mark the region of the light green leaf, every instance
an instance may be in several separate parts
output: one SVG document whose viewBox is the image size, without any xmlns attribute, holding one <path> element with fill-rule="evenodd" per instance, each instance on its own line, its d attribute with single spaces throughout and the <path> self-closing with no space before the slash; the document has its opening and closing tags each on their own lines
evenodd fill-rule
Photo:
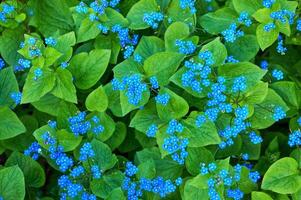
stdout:
<svg viewBox="0 0 301 200">
<path fill-rule="evenodd" d="M 103 112 L 107 109 L 108 105 L 108 98 L 102 86 L 100 86 L 89 94 L 87 98 L 85 103 L 86 107 L 89 111 L 94 111 Z"/>
</svg>

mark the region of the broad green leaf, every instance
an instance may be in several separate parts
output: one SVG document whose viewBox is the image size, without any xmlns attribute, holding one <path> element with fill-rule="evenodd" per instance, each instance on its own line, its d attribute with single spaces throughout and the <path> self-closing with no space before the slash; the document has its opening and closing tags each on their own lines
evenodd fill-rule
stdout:
<svg viewBox="0 0 301 200">
<path fill-rule="evenodd" d="M 100 33 L 101 32 L 100 29 L 98 29 L 97 25 L 98 24 L 93 21 L 91 21 L 88 17 L 84 19 L 80 25 L 79 30 L 77 32 L 77 43 L 84 42 L 93 39 L 95 39 Z"/>
<path fill-rule="evenodd" d="M 113 134 L 109 139 L 104 142 L 108 145 L 109 145 L 112 150 L 112 151 L 120 146 L 125 139 L 127 132 L 127 128 L 125 124 L 121 122 L 118 122 L 117 121 L 115 130 Z"/>
<path fill-rule="evenodd" d="M 267 8 L 261 8 L 263 9 L 259 9 L 252 15 L 258 22 L 268 24 L 266 23 L 272 22 L 271 17 L 270 19 L 271 9 Z"/>
<path fill-rule="evenodd" d="M 74 104 L 66 102 L 65 101 L 54 96 L 50 94 L 46 94 L 48 95 L 43 96 L 40 100 L 32 103 L 33 106 L 38 110 L 54 116 L 59 116 L 60 114 L 61 113 L 67 111 L 71 112 L 76 111 L 78 110 L 76 106 Z"/>
<path fill-rule="evenodd" d="M 263 177 L 261 188 L 265 190 L 270 190 L 277 193 L 284 194 L 289 194 L 297 192 L 301 187 L 301 178 L 299 170 L 297 161 L 292 158 L 286 157 L 277 161 L 273 164 L 270 167 Z"/>
<path fill-rule="evenodd" d="M 264 100 L 259 104 L 258 105 L 254 105 L 254 113 L 252 117 L 250 119 L 250 124 L 251 122 L 253 128 L 258 129 L 263 129 L 268 127 L 272 125 L 275 121 L 273 118 L 273 112 L 275 107 L 278 106 L 282 107 L 284 111 L 287 111 L 288 109 L 287 105 L 285 103 L 282 99 L 274 90 L 270 89 L 268 89 L 268 93 Z"/>
<path fill-rule="evenodd" d="M 121 13 L 114 9 L 109 7 L 108 6 L 105 10 L 106 17 L 109 19 L 107 20 L 102 24 L 108 27 L 111 27 L 117 24 L 121 25 L 123 27 L 128 27 L 129 23 L 127 19 L 123 17 L 123 15 Z"/>
<path fill-rule="evenodd" d="M 172 119 L 179 119 L 186 115 L 187 114 L 189 110 L 189 106 L 185 99 L 180 96 L 172 91 L 166 88 L 161 88 L 160 91 L 159 95 L 166 94 L 168 94 L 170 97 L 169 101 L 167 105 L 163 105 L 159 103 L 156 103 L 157 112 L 160 119 L 165 120 L 163 121 L 168 121 Z"/>
<path fill-rule="evenodd" d="M 255 57 L 259 50 L 259 46 L 255 35 L 245 35 L 243 36 L 238 38 L 232 43 L 226 43 L 227 50 L 229 55 L 233 56 L 236 59 L 242 62 L 243 61 L 248 61 Z"/>
<path fill-rule="evenodd" d="M 114 76 L 114 78 L 122 79 L 123 77 L 128 76 L 139 73 L 143 72 L 139 70 L 141 70 L 141 66 L 139 66 L 137 62 L 133 61 L 135 60 L 131 58 L 129 58 L 118 64 L 113 68 Z"/>
<path fill-rule="evenodd" d="M 211 52 L 213 56 L 214 64 L 215 65 L 219 65 L 223 64 L 225 60 L 227 57 L 227 50 L 225 46 L 220 42 L 220 38 L 218 36 L 217 38 L 203 46 L 201 50 L 202 51 L 207 51 L 207 50 Z"/>
<path fill-rule="evenodd" d="M 153 36 L 142 36 L 135 50 L 134 54 L 137 54 L 141 56 L 143 60 L 143 61 L 154 54 L 160 52 L 164 51 L 164 41 L 157 37 Z"/>
<path fill-rule="evenodd" d="M 244 96 L 244 100 L 243 101 L 247 104 L 256 104 L 260 103 L 264 100 L 268 93 L 268 83 L 264 82 L 259 82 L 258 84 L 251 88 L 247 92 Z"/>
<path fill-rule="evenodd" d="M 277 29 L 273 29 L 269 32 L 266 32 L 264 29 L 264 24 L 259 24 L 256 30 L 256 32 L 257 40 L 260 47 L 262 51 L 263 51 L 274 43 L 277 39 L 279 34 L 279 30 L 276 28 Z"/>
<path fill-rule="evenodd" d="M 19 48 L 20 44 L 24 39 L 23 35 L 25 30 L 21 28 L 16 28 L 18 29 L 5 29 L 0 37 L 0 52 L 2 57 L 9 65 L 13 65 L 17 63 L 19 57 L 20 58 L 21 57 L 17 51 Z"/>
<path fill-rule="evenodd" d="M 110 174 L 106 175 L 105 175 L 100 179 L 95 179 L 91 182 L 90 187 L 92 191 L 92 193 L 101 198 L 109 198 L 109 196 L 111 196 L 112 191 L 117 188 L 120 188 L 124 179 L 124 175 L 123 173 L 119 171 L 116 171 Z"/>
<path fill-rule="evenodd" d="M 19 119 L 17 115 L 11 110 L 7 107 L 0 107 L 0 140 L 2 140 L 14 137 L 20 134 L 25 132 L 26 130 L 25 126 L 23 124 Z"/>
<path fill-rule="evenodd" d="M 108 98 L 102 86 L 99 87 L 91 92 L 88 96 L 85 103 L 86 107 L 89 111 L 94 111 L 103 112 L 107 109 L 108 105 Z"/>
<path fill-rule="evenodd" d="M 146 178 L 151 179 L 155 178 L 156 174 L 156 171 L 155 164 L 154 160 L 151 159 L 147 161 L 142 163 L 138 166 L 138 173 L 137 171 L 136 177 L 140 179 L 142 178 Z"/>
<path fill-rule="evenodd" d="M 6 200 L 23 200 L 25 197 L 25 185 L 24 176 L 21 170 L 18 166 L 11 166 L 13 167 L 8 167 L 1 169 L 0 170 L 0 193 L 2 198 Z"/>
<path fill-rule="evenodd" d="M 218 68 L 218 74 L 219 76 L 223 76 L 226 80 L 226 85 L 230 87 L 231 89 L 234 79 L 240 76 L 244 76 L 246 78 L 246 82 L 247 88 L 248 89 L 254 86 L 259 83 L 259 82 L 263 77 L 266 73 L 266 71 L 253 64 L 249 62 L 242 62 L 238 63 L 228 63 L 223 65 Z"/>
<path fill-rule="evenodd" d="M 299 109 L 300 95 L 300 90 L 296 85 L 294 82 L 288 81 L 278 81 L 280 82 L 276 82 L 270 85 L 270 87 L 278 93 L 286 103 L 289 106 L 294 108 Z"/>
<path fill-rule="evenodd" d="M 97 49 L 107 49 L 111 50 L 111 54 L 110 63 L 115 64 L 117 63 L 118 56 L 121 49 L 119 42 L 119 39 L 113 35 L 99 35 L 95 40 L 94 45 L 96 50 Z"/>
<path fill-rule="evenodd" d="M 214 161 L 214 157 L 212 153 L 204 147 L 196 147 L 198 148 L 193 147 L 189 147 L 187 148 L 188 156 L 185 161 L 185 164 L 186 168 L 190 174 L 195 176 L 199 174 L 200 172 L 200 163 L 203 163 L 208 164 Z"/>
<path fill-rule="evenodd" d="M 143 20 L 145 14 L 159 11 L 158 4 L 157 6 L 156 0 L 140 0 L 135 4 L 133 5 L 127 15 L 127 19 L 129 20 L 130 24 L 129 28 L 135 30 L 144 29 L 149 27 Z"/>
<path fill-rule="evenodd" d="M 160 52 L 151 56 L 147 59 L 145 60 L 143 68 L 144 68 L 145 72 L 145 73 L 148 77 L 155 76 L 156 76 L 160 86 L 168 85 L 169 79 L 174 73 L 177 69 L 182 61 L 184 57 L 184 56 L 178 53 L 166 52 Z"/>
<path fill-rule="evenodd" d="M 48 48 L 45 48 L 45 50 L 43 54 L 44 54 L 45 60 L 45 65 L 46 67 L 50 66 L 56 62 L 63 54 L 54 48 L 50 47 L 46 47 Z"/>
<path fill-rule="evenodd" d="M 184 191 L 184 199 L 190 200 L 191 199 L 209 199 L 208 190 L 208 183 L 207 185 L 208 178 L 205 176 L 199 175 L 185 182 Z"/>
<path fill-rule="evenodd" d="M 71 13 L 68 6 L 66 2 L 66 0 L 44 0 L 42 1 L 31 1 L 34 14 L 33 16 L 33 20 L 31 21 L 31 25 L 33 25 L 39 29 L 45 36 L 51 36 L 54 32 L 59 31 L 62 33 L 70 32 L 73 28 L 74 24 Z"/>
<path fill-rule="evenodd" d="M 42 187 L 45 183 L 45 174 L 44 170 L 39 163 L 34 160 L 30 157 L 18 152 L 13 152 L 7 160 L 5 164 L 6 167 L 17 165 L 22 171 L 24 175 L 25 181 L 26 186 L 37 188 L 38 188 Z"/>
<path fill-rule="evenodd" d="M 245 0 L 233 0 L 233 4 L 235 9 L 238 13 L 245 12 L 246 12 L 250 15 L 251 15 L 255 12 L 260 8 L 262 7 L 262 1 L 260 0 L 251 0 L 253 1 Z"/>
<path fill-rule="evenodd" d="M 188 37 L 190 33 L 189 27 L 186 23 L 180 22 L 176 22 L 172 24 L 167 28 L 167 29 L 164 36 L 166 50 L 168 51 L 172 51 L 177 52 L 178 49 L 175 44 L 177 39 L 182 40 L 180 39 L 184 39 Z M 179 31 L 180 30 L 182 31 Z"/>
<path fill-rule="evenodd" d="M 36 139 L 41 146 L 47 149 L 49 148 L 49 145 L 44 142 L 43 136 L 45 133 L 49 133 L 51 137 L 56 138 L 58 144 L 64 147 L 64 151 L 66 152 L 74 150 L 78 146 L 80 145 L 82 138 L 81 136 L 76 136 L 72 133 L 71 133 L 64 129 L 56 131 L 47 125 L 44 125 L 35 131 L 33 134 Z"/>
<path fill-rule="evenodd" d="M 187 119 L 183 121 L 185 127 L 186 127 L 190 130 L 191 134 L 191 135 L 189 139 L 189 146 L 192 147 L 201 147 L 214 144 L 219 144 L 221 141 L 214 123 L 209 120 L 208 120 L 203 124 L 199 127 L 196 126 L 196 120 L 198 115 L 203 113 L 199 113 L 195 111 L 193 111 L 187 118 Z"/>
<path fill-rule="evenodd" d="M 110 58 L 111 50 L 96 49 L 91 51 L 90 50 L 89 54 L 84 52 L 78 54 L 74 56 L 70 62 L 70 66 L 68 68 L 72 73 L 75 79 L 75 84 L 78 88 L 83 89 L 87 89 L 91 87 L 96 84 L 97 81 L 101 78 L 105 71 L 108 65 Z"/>
<path fill-rule="evenodd" d="M 168 17 L 173 21 L 171 22 L 183 22 L 187 24 L 193 29 L 195 28 L 196 24 L 196 20 L 195 15 L 191 13 L 190 9 L 186 7 L 186 9 L 181 8 L 180 3 L 180 1 L 176 0 L 171 0 L 168 2 L 167 13 Z"/>
<path fill-rule="evenodd" d="M 91 143 L 93 149 L 95 153 L 95 157 L 94 159 L 96 163 L 100 168 L 103 171 L 113 168 L 117 161 L 117 158 L 112 152 L 109 146 L 105 144 L 98 140 L 94 139 Z"/>
<path fill-rule="evenodd" d="M 35 79 L 34 71 L 35 69 L 36 68 L 32 67 L 26 79 L 25 86 L 24 84 L 22 95 L 22 99 L 21 103 L 24 104 L 33 102 L 37 101 L 46 94 L 52 90 L 55 85 L 55 78 L 56 80 L 54 73 L 51 69 L 45 68 L 42 69 L 43 73 L 43 75 L 36 80 Z"/>
<path fill-rule="evenodd" d="M 122 200 L 126 200 L 126 197 L 125 197 L 122 189 L 120 188 L 116 188 L 112 190 L 112 191 L 107 198 L 104 199 L 107 200 L 117 200 L 115 199 Z"/>
<path fill-rule="evenodd" d="M 252 200 L 273 200 L 269 195 L 263 192 L 258 192 L 254 191 L 253 193 L 252 191 L 251 197 L 252 195 Z"/>
<path fill-rule="evenodd" d="M 142 109 L 137 111 L 137 112 L 133 118 L 132 119 L 129 126 L 134 128 L 139 131 L 145 133 L 148 129 L 150 125 L 154 124 L 158 124 L 162 123 L 162 121 L 158 116 L 158 114 L 156 108 L 156 103 L 155 105 L 154 101 L 151 101 Z"/>
<path fill-rule="evenodd" d="M 210 12 L 202 16 L 198 19 L 198 23 L 204 28 L 206 32 L 216 35 L 216 34 L 220 33 L 229 27 L 236 19 L 238 17 L 236 12 L 233 10 L 227 7 L 222 8 L 214 12 Z"/>
<path fill-rule="evenodd" d="M 14 92 L 18 92 L 19 90 L 18 83 L 13 71 L 12 67 L 7 67 L 9 68 L 5 68 L 0 71 L 0 106 L 9 106 L 13 108 L 15 106 L 14 103 L 13 99 L 10 98 L 11 93 Z"/>
<path fill-rule="evenodd" d="M 60 68 L 58 68 L 55 73 L 56 79 L 56 83 L 52 91 L 51 92 L 53 95 L 60 98 L 73 103 L 77 103 L 76 90 L 75 85 L 74 87 L 72 75 L 68 70 Z"/>
</svg>

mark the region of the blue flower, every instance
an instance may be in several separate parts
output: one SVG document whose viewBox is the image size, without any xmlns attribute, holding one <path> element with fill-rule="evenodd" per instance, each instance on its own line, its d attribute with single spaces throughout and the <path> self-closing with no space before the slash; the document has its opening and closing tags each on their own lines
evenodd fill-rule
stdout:
<svg viewBox="0 0 301 200">
<path fill-rule="evenodd" d="M 34 79 L 34 80 L 38 80 L 41 76 L 42 78 L 43 72 L 41 68 L 38 68 L 34 70 L 34 76 L 35 74 Z"/>
<path fill-rule="evenodd" d="M 19 105 L 21 102 L 22 97 L 22 93 L 20 92 L 11 92 L 10 94 L 10 98 L 14 101 L 15 105 Z"/>
<path fill-rule="evenodd" d="M 301 145 L 301 131 L 299 130 L 295 130 L 297 131 L 294 131 L 289 135 L 288 144 L 290 147 L 295 147 L 296 145 L 296 147 Z"/>
<path fill-rule="evenodd" d="M 159 23 L 164 20 L 164 15 L 160 12 L 151 12 L 149 13 L 145 13 L 143 17 L 143 21 L 153 29 L 157 29 L 159 27 Z"/>
<path fill-rule="evenodd" d="M 246 82 L 246 78 L 243 76 L 241 76 L 236 78 L 235 77 L 234 82 L 232 87 L 232 91 L 235 93 L 238 92 L 242 92 L 246 90 L 247 89 Z"/>
<path fill-rule="evenodd" d="M 187 8 L 189 9 L 191 14 L 195 14 L 197 10 L 196 11 L 195 4 L 195 0 L 180 0 L 180 7 L 181 9 L 185 9 Z"/>
<path fill-rule="evenodd" d="M 49 46 L 53 46 L 52 47 L 56 45 L 57 43 L 57 41 L 52 37 L 47 37 L 49 38 L 45 38 L 45 44 Z"/>
<path fill-rule="evenodd" d="M 125 173 L 128 177 L 132 177 L 133 176 L 138 172 L 138 168 L 131 162 L 127 162 L 126 164 L 126 168 Z"/>
<path fill-rule="evenodd" d="M 92 150 L 92 146 L 91 143 L 84 143 L 82 147 L 80 149 L 80 153 L 79 160 L 81 161 L 85 161 L 90 158 L 93 158 L 95 155 L 95 153 L 93 149 Z"/>
<path fill-rule="evenodd" d="M 77 166 L 75 167 L 71 170 L 70 175 L 74 178 L 78 177 L 83 174 L 85 173 L 85 168 L 84 170 L 83 166 Z"/>
<path fill-rule="evenodd" d="M 99 169 L 98 165 L 92 165 L 91 168 L 91 172 L 94 179 L 100 179 L 102 174 L 101 173 L 100 169 Z"/>
<path fill-rule="evenodd" d="M 257 171 L 253 171 L 255 172 L 250 172 L 249 174 L 249 178 L 252 182 L 257 183 L 260 178 L 261 178 L 259 172 Z"/>
<path fill-rule="evenodd" d="M 284 77 L 283 72 L 281 70 L 275 69 L 272 71 L 272 76 L 277 80 L 282 80 Z"/>
<path fill-rule="evenodd" d="M 36 142 L 34 142 L 24 151 L 24 155 L 29 156 L 30 156 L 35 160 L 37 160 L 38 159 L 40 154 L 42 150 L 40 145 Z"/>
<path fill-rule="evenodd" d="M 155 137 L 156 133 L 158 130 L 158 126 L 154 124 L 153 124 L 149 126 L 146 132 L 147 137 Z"/>
<path fill-rule="evenodd" d="M 260 67 L 265 70 L 267 70 L 269 65 L 268 61 L 264 60 L 262 60 L 260 64 Z"/>
<path fill-rule="evenodd" d="M 157 103 L 162 105 L 165 106 L 167 105 L 170 99 L 171 98 L 169 94 L 165 93 L 164 94 L 160 94 L 155 97 L 155 99 Z"/>
<path fill-rule="evenodd" d="M 0 60 L 0 70 L 4 68 L 5 67 L 5 63 L 3 59 L 1 57 Z"/>
<path fill-rule="evenodd" d="M 261 136 L 256 134 L 254 131 L 253 131 L 249 133 L 249 137 L 250 141 L 254 144 L 260 144 L 263 140 Z"/>
<path fill-rule="evenodd" d="M 275 0 L 263 0 L 263 3 L 262 3 L 264 7 L 269 8 L 273 7 L 271 6 L 277 1 Z"/>
<path fill-rule="evenodd" d="M 275 29 L 276 27 L 276 25 L 272 22 L 269 23 L 265 25 L 264 26 L 264 31 L 266 32 L 270 32 L 270 31 Z"/>
<path fill-rule="evenodd" d="M 243 36 L 244 34 L 244 32 L 240 30 L 237 30 L 237 26 L 236 23 L 232 23 L 229 27 L 229 28 L 223 31 L 222 32 L 221 34 L 223 35 L 226 42 L 234 43 L 233 42 L 238 38 Z"/>
<path fill-rule="evenodd" d="M 252 22 L 248 13 L 244 11 L 245 12 L 241 12 L 239 16 L 238 21 L 239 22 L 243 24 L 248 27 L 250 27 L 252 23 Z"/>
<path fill-rule="evenodd" d="M 151 76 L 149 80 L 150 80 L 151 87 L 154 89 L 158 89 L 159 88 L 159 84 L 156 76 L 152 76 L 152 78 Z"/>
<path fill-rule="evenodd" d="M 196 45 L 191 41 L 185 41 L 177 39 L 175 42 L 175 45 L 179 48 L 179 52 L 183 54 L 188 55 L 194 53 L 196 49 Z"/>
</svg>

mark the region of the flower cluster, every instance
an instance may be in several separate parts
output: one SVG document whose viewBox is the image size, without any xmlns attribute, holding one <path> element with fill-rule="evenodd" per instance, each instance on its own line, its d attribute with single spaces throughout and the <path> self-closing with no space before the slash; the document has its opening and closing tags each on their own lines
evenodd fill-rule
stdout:
<svg viewBox="0 0 301 200">
<path fill-rule="evenodd" d="M 45 44 L 49 46 L 53 46 L 52 47 L 56 45 L 57 43 L 56 39 L 55 39 L 52 37 L 47 37 L 49 38 L 45 38 Z"/>
<path fill-rule="evenodd" d="M 272 74 L 272 77 L 279 81 L 280 79 L 281 81 L 284 77 L 282 76 L 284 76 L 282 71 L 277 69 L 274 69 L 271 74 Z"/>
<path fill-rule="evenodd" d="M 145 13 L 143 17 L 143 21 L 152 28 L 155 29 L 157 29 L 159 27 L 159 23 L 164 20 L 164 15 L 160 12 L 153 12 L 149 13 Z"/>
<path fill-rule="evenodd" d="M 240 61 L 234 58 L 234 56 L 228 56 L 226 60 L 226 63 L 239 63 Z"/>
<path fill-rule="evenodd" d="M 222 34 L 226 42 L 234 43 L 233 42 L 238 38 L 243 36 L 244 34 L 245 33 L 241 30 L 237 30 L 237 25 L 236 23 L 232 23 L 229 27 L 229 28 L 223 31 L 222 31 L 221 35 Z"/>
<path fill-rule="evenodd" d="M 170 99 L 170 95 L 166 93 L 162 94 L 160 94 L 155 97 L 155 100 L 157 103 L 162 105 L 165 106 L 167 105 Z"/>
<path fill-rule="evenodd" d="M 275 20 L 278 21 L 280 21 L 282 23 L 286 23 L 288 22 L 289 24 L 293 24 L 294 20 L 294 16 L 295 16 L 294 12 L 288 11 L 290 10 L 283 10 L 275 11 L 270 14 L 270 17 Z"/>
<path fill-rule="evenodd" d="M 297 31 L 301 31 L 301 19 L 298 19 L 296 23 L 297 23 L 296 28 Z"/>
<path fill-rule="evenodd" d="M 289 138 L 288 143 L 290 147 L 295 147 L 295 146 L 297 147 L 301 145 L 301 132 L 300 130 L 296 130 L 292 132 L 289 136 Z"/>
<path fill-rule="evenodd" d="M 268 61 L 264 60 L 262 60 L 260 64 L 260 67 L 265 70 L 267 70 L 269 65 Z"/>
<path fill-rule="evenodd" d="M 5 63 L 3 59 L 1 57 L 0 60 L 0 70 L 4 68 L 5 67 Z"/>
<path fill-rule="evenodd" d="M 205 163 L 201 163 L 200 172 L 201 175 L 210 175 L 207 182 L 209 189 L 208 193 L 209 197 L 210 200 L 214 200 L 221 199 L 221 195 L 218 190 L 219 185 L 223 184 L 225 186 L 226 190 L 226 194 L 228 198 L 234 198 L 232 199 L 238 200 L 243 199 L 244 194 L 237 186 L 237 184 L 241 179 L 243 165 L 242 167 L 240 164 L 235 165 L 233 170 L 219 169 L 215 163 L 209 163 L 207 166 Z M 253 182 L 257 182 L 260 177 L 259 173 L 257 171 L 251 172 L 250 170 L 249 175 L 249 179 Z"/>
<path fill-rule="evenodd" d="M 280 35 L 278 37 L 278 41 L 276 49 L 278 53 L 282 54 L 280 55 L 285 55 L 285 54 L 287 51 L 287 49 L 284 45 L 283 37 Z"/>
<path fill-rule="evenodd" d="M 10 92 L 10 97 L 14 102 L 15 105 L 17 105 L 21 103 L 22 95 L 22 93 L 20 92 L 12 92 L 11 94 Z"/>
<path fill-rule="evenodd" d="M 195 92 L 200 93 L 203 91 L 203 87 L 209 87 L 211 83 L 210 84 L 209 76 L 211 72 L 211 67 L 214 63 L 212 55 L 213 54 L 209 51 L 200 52 L 198 57 L 202 60 L 202 64 L 201 62 L 196 62 L 193 60 L 185 61 L 184 65 L 187 70 L 183 73 L 181 78 L 182 84 L 184 87 L 192 89 Z"/>
<path fill-rule="evenodd" d="M 80 112 L 75 115 L 68 118 L 69 126 L 69 128 L 71 131 L 75 136 L 84 135 L 88 133 L 90 131 L 95 135 L 97 136 L 98 135 L 104 131 L 104 126 L 101 125 L 99 117 L 95 116 L 94 115 L 91 119 L 87 119 L 87 115 L 86 112 Z"/>
<path fill-rule="evenodd" d="M 18 61 L 18 64 L 14 67 L 14 71 L 17 72 L 23 71 L 30 68 L 31 66 L 31 61 L 29 60 L 20 58 Z"/>
<path fill-rule="evenodd" d="M 232 88 L 232 90 L 234 93 L 241 92 L 245 91 L 247 87 L 246 84 L 246 78 L 244 76 L 241 76 L 236 78 L 235 77 L 234 82 Z"/>
<path fill-rule="evenodd" d="M 179 48 L 179 52 L 186 55 L 189 55 L 194 53 L 196 49 L 196 45 L 191 41 L 190 40 L 186 41 L 176 39 L 178 40 L 175 41 L 175 45 Z"/>
<path fill-rule="evenodd" d="M 184 126 L 176 120 L 174 120 L 174 119 L 170 121 L 166 130 L 166 133 L 170 135 L 169 137 L 165 138 L 163 144 L 162 148 L 170 154 L 171 154 L 172 159 L 182 165 L 184 164 L 185 160 L 185 159 L 188 155 L 186 148 L 187 147 L 189 142 L 188 138 L 179 137 L 175 134 L 178 133 L 182 133 L 184 130 Z"/>
<path fill-rule="evenodd" d="M 149 82 L 150 80 L 151 88 L 154 89 L 159 89 L 159 84 L 157 79 L 156 76 L 152 76 L 151 78 L 150 76 Z"/>
<path fill-rule="evenodd" d="M 272 22 L 269 22 L 271 23 L 266 23 L 268 24 L 264 25 L 264 31 L 266 32 L 270 32 L 272 30 L 276 29 L 276 25 Z"/>
<path fill-rule="evenodd" d="M 196 13 L 197 9 L 196 11 L 195 4 L 195 0 L 180 0 L 180 5 L 181 9 L 185 9 L 187 8 L 191 10 L 189 11 L 193 14 Z"/>
<path fill-rule="evenodd" d="M 252 22 L 248 13 L 246 12 L 241 12 L 238 19 L 238 22 L 245 25 L 245 26 L 250 27 L 252 24 Z"/>
<path fill-rule="evenodd" d="M 129 103 L 137 106 L 142 99 L 143 93 L 148 90 L 146 83 L 142 82 L 142 77 L 138 74 L 134 74 L 134 75 L 123 77 L 121 81 L 120 81 L 117 79 L 113 79 L 112 82 L 113 90 L 117 90 L 124 91 L 126 96 L 127 96 Z"/>
<path fill-rule="evenodd" d="M 264 7 L 269 8 L 273 7 L 271 6 L 277 1 L 275 0 L 263 0 L 263 3 L 262 3 Z"/>
<path fill-rule="evenodd" d="M 15 7 L 12 5 L 11 5 L 4 3 L 5 4 L 1 4 L 0 9 L 0 21 L 3 22 L 7 22 L 7 18 L 10 14 L 11 16 L 11 13 L 15 11 Z"/>
<path fill-rule="evenodd" d="M 40 145 L 36 142 L 34 142 L 24 151 L 24 155 L 29 156 L 30 156 L 35 160 L 37 160 L 38 159 L 40 154 L 42 150 Z"/>
<path fill-rule="evenodd" d="M 127 192 L 127 199 L 130 200 L 136 200 L 140 199 L 143 195 L 143 192 L 150 192 L 158 195 L 162 198 L 166 197 L 169 194 L 175 192 L 177 186 L 179 186 L 182 184 L 182 180 L 179 176 L 174 182 L 170 180 L 166 180 L 162 177 L 159 176 L 153 179 L 144 178 L 144 177 L 140 178 L 139 180 L 135 181 L 134 176 L 138 171 L 138 169 L 135 165 L 130 162 L 127 162 L 126 165 L 125 173 L 124 173 L 126 177 L 125 178 L 122 185 L 122 189 Z"/>
<path fill-rule="evenodd" d="M 26 48 L 29 52 L 29 56 L 32 58 L 38 57 L 42 55 L 42 52 L 40 48 L 41 46 L 42 45 L 38 43 L 38 39 L 33 37 L 29 37 L 25 42 L 22 42 L 20 46 L 22 50 L 23 49 Z"/>
<path fill-rule="evenodd" d="M 147 137 L 155 137 L 158 130 L 158 126 L 154 124 L 153 124 L 149 126 L 146 132 Z"/>
<path fill-rule="evenodd" d="M 282 107 L 278 106 L 276 106 L 273 111 L 273 119 L 276 121 L 278 121 L 285 118 L 286 116 L 286 114 Z"/>
</svg>

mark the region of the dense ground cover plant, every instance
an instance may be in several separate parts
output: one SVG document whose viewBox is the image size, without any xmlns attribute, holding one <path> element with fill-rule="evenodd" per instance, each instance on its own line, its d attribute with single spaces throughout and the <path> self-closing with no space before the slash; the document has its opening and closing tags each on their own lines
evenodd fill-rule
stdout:
<svg viewBox="0 0 301 200">
<path fill-rule="evenodd" d="M 241 199 L 264 200 L 301 200 L 301 130 L 300 108 L 301 104 L 300 60 L 301 31 L 300 2 L 287 0 L 79 0 L 8 0 L 0 2 L 0 200 L 39 199 L 43 200 L 70 199 L 93 200 L 99 199 L 114 200 L 163 199 L 204 200 Z"/>
</svg>

